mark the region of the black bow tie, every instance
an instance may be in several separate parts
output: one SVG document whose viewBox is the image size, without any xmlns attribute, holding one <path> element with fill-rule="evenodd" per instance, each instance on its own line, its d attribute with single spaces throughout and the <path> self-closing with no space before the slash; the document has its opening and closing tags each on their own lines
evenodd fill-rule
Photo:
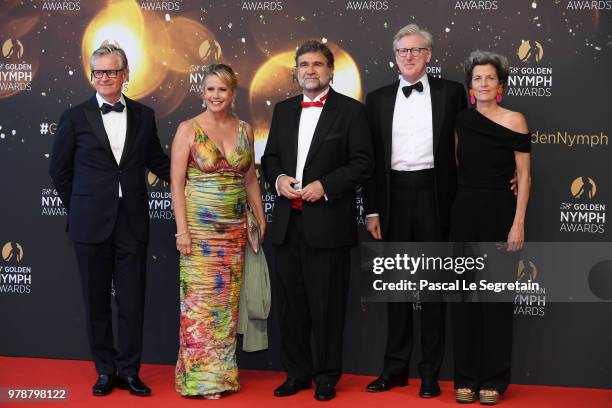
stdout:
<svg viewBox="0 0 612 408">
<path fill-rule="evenodd" d="M 412 85 L 402 87 L 402 91 L 407 99 L 411 94 L 413 90 L 417 90 L 418 92 L 422 92 L 423 90 L 423 85 L 421 81 L 420 81 Z"/>
<path fill-rule="evenodd" d="M 106 114 L 112 111 L 119 112 L 119 113 L 123 112 L 123 111 L 125 107 L 121 102 L 118 102 L 113 105 L 111 105 L 107 103 L 103 103 L 103 104 L 100 109 L 102 113 L 102 114 Z"/>
</svg>

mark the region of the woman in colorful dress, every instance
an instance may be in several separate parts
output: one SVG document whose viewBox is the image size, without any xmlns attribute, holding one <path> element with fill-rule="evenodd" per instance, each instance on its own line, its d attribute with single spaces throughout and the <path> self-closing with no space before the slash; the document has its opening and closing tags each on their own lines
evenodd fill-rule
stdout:
<svg viewBox="0 0 612 408">
<path fill-rule="evenodd" d="M 231 67 L 223 64 L 212 64 L 205 70 L 203 80 L 203 112 L 179 125 L 172 144 L 171 161 L 171 189 L 177 229 L 176 236 L 176 247 L 180 254 L 180 345 L 175 374 L 176 390 L 184 396 L 202 396 L 209 399 L 218 399 L 222 393 L 239 390 L 238 370 L 236 362 L 236 335 L 239 299 L 247 237 L 246 222 L 247 202 L 260 225 L 260 237 L 265 233 L 265 221 L 259 185 L 254 167 L 253 130 L 249 124 L 239 119 L 232 111 L 236 96 L 237 78 Z"/>
</svg>

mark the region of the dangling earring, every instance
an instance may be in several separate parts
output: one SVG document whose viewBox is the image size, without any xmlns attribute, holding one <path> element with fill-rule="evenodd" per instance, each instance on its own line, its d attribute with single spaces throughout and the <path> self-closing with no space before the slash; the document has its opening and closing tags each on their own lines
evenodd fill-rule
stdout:
<svg viewBox="0 0 612 408">
<path fill-rule="evenodd" d="M 502 102 L 503 87 L 502 89 L 501 85 L 497 90 L 497 93 L 496 100 L 498 104 Z"/>
<path fill-rule="evenodd" d="M 236 100 L 235 96 L 234 98 L 232 98 L 231 106 L 231 110 L 234 111 L 235 111 Z"/>
<path fill-rule="evenodd" d="M 205 99 L 203 99 L 202 104 L 202 109 L 203 111 L 206 110 L 207 107 Z"/>
<path fill-rule="evenodd" d="M 473 89 L 471 89 L 469 90 L 470 100 L 469 98 L 471 106 L 476 104 L 476 100 L 475 98 Z"/>
</svg>

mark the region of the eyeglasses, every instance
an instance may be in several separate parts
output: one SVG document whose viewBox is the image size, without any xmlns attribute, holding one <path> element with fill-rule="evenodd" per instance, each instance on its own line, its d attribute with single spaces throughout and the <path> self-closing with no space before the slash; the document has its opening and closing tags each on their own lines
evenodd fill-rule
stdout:
<svg viewBox="0 0 612 408">
<path fill-rule="evenodd" d="M 104 74 L 106 74 L 108 78 L 116 78 L 118 74 L 122 69 L 118 70 L 92 70 L 92 76 L 98 79 L 99 79 L 103 78 Z"/>
<path fill-rule="evenodd" d="M 396 53 L 401 57 L 406 57 L 409 52 L 412 56 L 416 57 L 420 55 L 423 51 L 428 50 L 429 50 L 429 48 L 419 47 L 415 47 L 413 48 L 400 48 L 396 49 Z"/>
</svg>

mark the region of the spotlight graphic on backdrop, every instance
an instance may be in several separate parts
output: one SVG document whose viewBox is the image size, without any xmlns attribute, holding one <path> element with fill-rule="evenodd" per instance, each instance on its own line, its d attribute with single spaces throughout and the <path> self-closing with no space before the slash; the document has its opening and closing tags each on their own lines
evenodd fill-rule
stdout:
<svg viewBox="0 0 612 408">
<path fill-rule="evenodd" d="M 252 120 L 255 128 L 255 148 L 256 162 L 259 162 L 264 151 L 270 126 L 274 104 L 300 92 L 298 85 L 294 79 L 295 59 L 295 49 L 282 52 L 270 57 L 264 64 L 260 66 L 254 75 L 249 88 L 249 102 Z M 349 53 L 337 45 L 327 41 L 328 46 L 333 53 L 335 61 L 334 76 L 331 86 L 338 92 L 358 100 L 362 99 L 362 88 L 359 68 Z"/>
<path fill-rule="evenodd" d="M 124 88 L 124 92 L 129 98 L 140 99 L 150 95 L 156 102 L 156 111 L 159 116 L 165 116 L 178 108 L 188 93 L 188 89 L 175 84 L 182 83 L 193 64 L 200 64 L 204 61 L 217 62 L 221 57 L 221 46 L 210 31 L 198 22 L 186 17 L 180 17 L 164 20 L 154 13 L 143 13 L 138 3 L 132 0 L 109 0 L 107 4 L 91 21 L 85 30 L 82 41 L 82 61 L 85 74 L 89 79 L 89 56 L 104 42 L 116 44 L 125 50 L 129 61 L 130 81 Z"/>
<path fill-rule="evenodd" d="M 144 39 L 146 34 L 144 18 L 140 9 L 135 2 L 125 0 L 109 2 L 107 7 L 98 13 L 85 29 L 82 42 L 82 52 L 83 66 L 87 78 L 89 71 L 89 57 L 95 49 L 105 42 L 117 44 L 125 51 L 128 57 L 130 72 L 130 82 L 124 91 L 127 96 L 136 99 L 141 98 L 151 93 L 156 87 L 160 85 L 166 74 L 166 70 L 153 62 L 150 54 L 149 45 Z"/>
</svg>

